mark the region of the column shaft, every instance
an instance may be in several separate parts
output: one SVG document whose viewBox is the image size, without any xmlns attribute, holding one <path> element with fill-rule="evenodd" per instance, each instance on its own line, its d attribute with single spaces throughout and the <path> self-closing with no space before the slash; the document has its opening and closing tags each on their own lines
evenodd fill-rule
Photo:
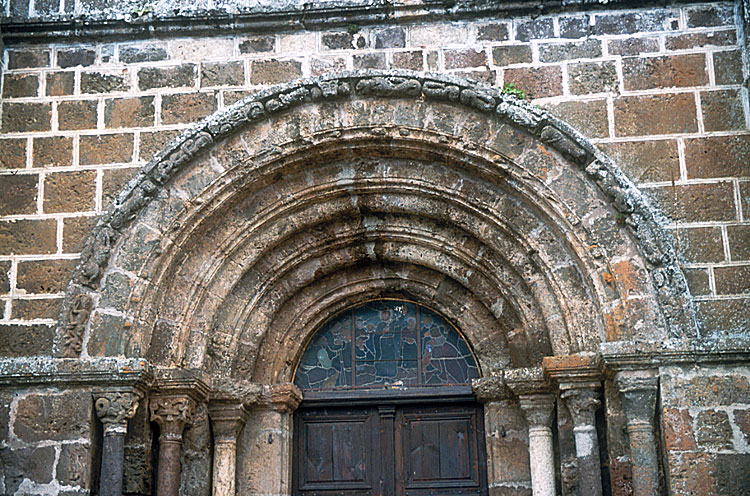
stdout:
<svg viewBox="0 0 750 496">
<path fill-rule="evenodd" d="M 553 435 L 550 427 L 529 427 L 529 449 L 533 496 L 555 496 L 555 477 L 553 443 Z"/>
<path fill-rule="evenodd" d="M 179 496 L 181 468 L 181 461 L 180 461 L 182 437 L 181 436 L 177 439 L 168 439 L 160 438 L 159 443 L 159 449 L 157 483 L 157 496 Z"/>
<path fill-rule="evenodd" d="M 247 419 L 248 412 L 240 398 L 227 395 L 220 396 L 216 393 L 208 405 L 209 415 L 212 421 L 214 437 L 213 468 L 213 481 L 212 496 L 234 496 L 235 492 L 237 439 Z"/>
<path fill-rule="evenodd" d="M 574 433 L 576 445 L 576 453 L 578 462 L 579 484 L 581 494 L 596 496 L 602 496 L 601 473 L 601 466 L 599 456 L 599 449 L 596 428 L 592 425 L 574 427 Z"/>
<path fill-rule="evenodd" d="M 235 496 L 236 463 L 236 442 L 233 440 L 217 440 L 214 448 L 213 471 L 213 496 Z"/>
<path fill-rule="evenodd" d="M 110 391 L 94 393 L 94 405 L 96 413 L 104 427 L 100 476 L 99 492 L 100 496 L 121 496 L 123 491 L 123 471 L 125 436 L 127 432 L 127 423 L 136 413 L 142 392 L 131 391 Z"/>
<path fill-rule="evenodd" d="M 628 431 L 630 443 L 632 466 L 632 476 L 634 496 L 658 496 L 658 462 L 655 439 L 651 425 L 646 425 L 635 423 L 628 423 Z"/>
<path fill-rule="evenodd" d="M 532 488 L 533 496 L 556 496 L 553 439 L 551 424 L 555 398 L 552 394 L 529 394 L 519 396 L 521 408 L 526 417 L 529 435 L 529 451 Z"/>
<path fill-rule="evenodd" d="M 157 422 L 160 428 L 156 496 L 179 496 L 181 468 L 181 458 L 182 436 L 185 426 L 191 422 L 195 411 L 196 405 L 195 401 L 187 395 L 182 394 L 155 396 L 150 402 L 151 420 Z"/>
<path fill-rule="evenodd" d="M 121 496 L 123 488 L 123 467 L 125 436 L 125 432 L 117 431 L 111 431 L 103 436 L 102 455 L 99 491 L 100 496 Z"/>
</svg>

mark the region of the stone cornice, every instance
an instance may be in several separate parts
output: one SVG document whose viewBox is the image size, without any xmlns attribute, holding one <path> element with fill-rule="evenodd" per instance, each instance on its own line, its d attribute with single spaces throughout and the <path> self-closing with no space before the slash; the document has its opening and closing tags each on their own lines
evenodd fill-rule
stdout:
<svg viewBox="0 0 750 496">
<path fill-rule="evenodd" d="M 530 1 L 508 0 L 468 0 L 449 2 L 442 0 L 397 1 L 347 0 L 329 0 L 325 2 L 279 1 L 237 2 L 225 2 L 210 10 L 203 9 L 186 0 L 136 7 L 141 4 L 130 2 L 111 2 L 103 8 L 80 5 L 71 13 L 32 16 L 1 17 L 2 35 L 7 43 L 92 39 L 105 39 L 109 40 L 174 36 L 193 36 L 225 32 L 246 33 L 308 29 L 329 29 L 333 27 L 361 26 L 374 24 L 420 22 L 435 20 L 451 21 L 464 19 L 496 17 L 502 18 L 544 14 L 565 11 L 629 8 L 664 5 L 656 0 L 610 0 L 602 5 L 588 0 L 540 0 Z"/>
<path fill-rule="evenodd" d="M 747 364 L 750 360 L 750 337 L 735 337 L 733 338 L 711 339 L 671 339 L 658 342 L 627 342 L 623 341 L 603 343 L 599 345 L 599 354 L 604 370 L 609 374 L 619 371 L 652 369 L 661 366 L 685 363 L 698 364 L 725 364 L 742 363 Z"/>
<path fill-rule="evenodd" d="M 0 359 L 0 387 L 17 387 L 41 385 L 51 385 L 63 387 L 77 387 L 95 386 L 100 390 L 105 384 L 108 390 L 120 389 L 133 387 L 144 391 L 149 389 L 154 381 L 154 372 L 152 366 L 144 359 L 99 358 L 83 360 L 81 359 L 38 357 L 10 358 Z"/>
</svg>

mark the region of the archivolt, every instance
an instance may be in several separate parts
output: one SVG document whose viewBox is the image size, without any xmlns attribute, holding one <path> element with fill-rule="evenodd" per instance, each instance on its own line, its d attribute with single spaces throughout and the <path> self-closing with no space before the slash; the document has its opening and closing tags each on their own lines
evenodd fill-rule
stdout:
<svg viewBox="0 0 750 496">
<path fill-rule="evenodd" d="M 265 381 L 289 380 L 292 366 L 307 337 L 327 315 L 359 301 L 389 295 L 418 299 L 444 314 L 466 333 L 484 369 L 531 365 L 547 355 L 595 349 L 602 340 L 647 339 L 696 335 L 692 303 L 672 247 L 656 213 L 616 166 L 575 131 L 539 109 L 464 80 L 405 72 L 358 72 L 299 82 L 267 90 L 209 118 L 170 144 L 126 187 L 93 230 L 69 287 L 57 345 L 61 355 L 145 355 L 160 365 L 207 369 L 225 375 L 238 374 Z M 79 314 L 92 306 L 96 307 L 85 328 Z"/>
</svg>

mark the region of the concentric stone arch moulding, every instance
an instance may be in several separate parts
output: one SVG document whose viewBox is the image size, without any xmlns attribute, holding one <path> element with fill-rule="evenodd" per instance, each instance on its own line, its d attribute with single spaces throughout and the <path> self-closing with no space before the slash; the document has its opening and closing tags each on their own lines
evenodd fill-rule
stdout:
<svg viewBox="0 0 750 496">
<path fill-rule="evenodd" d="M 107 266 L 115 244 L 130 223 L 180 169 L 201 151 L 238 131 L 308 102 L 365 99 L 372 97 L 447 102 L 486 114 L 489 118 L 498 118 L 536 137 L 582 169 L 606 196 L 634 236 L 645 259 L 671 337 L 697 337 L 698 331 L 693 303 L 670 236 L 662 227 L 664 219 L 612 160 L 571 127 L 543 110 L 503 94 L 498 90 L 455 77 L 402 71 L 358 71 L 301 80 L 264 90 L 212 115 L 173 141 L 150 161 L 122 191 L 101 217 L 85 243 L 79 263 L 68 286 L 56 338 L 56 355 L 75 357 L 80 355 L 84 331 L 96 300 L 93 296 L 98 290 L 102 274 Z"/>
</svg>

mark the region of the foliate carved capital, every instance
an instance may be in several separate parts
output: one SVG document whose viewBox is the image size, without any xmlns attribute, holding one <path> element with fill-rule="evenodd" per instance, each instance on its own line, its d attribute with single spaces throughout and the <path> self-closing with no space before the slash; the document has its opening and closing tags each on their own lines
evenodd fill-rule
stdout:
<svg viewBox="0 0 750 496">
<path fill-rule="evenodd" d="M 485 403 L 504 400 L 508 399 L 512 397 L 512 393 L 504 381 L 502 377 L 492 376 L 484 377 L 472 380 L 472 389 L 478 401 Z"/>
<path fill-rule="evenodd" d="M 135 391 L 119 391 L 115 392 L 110 392 L 94 393 L 94 405 L 97 416 L 104 426 L 105 434 L 118 432 L 125 434 L 127 426 L 127 421 L 135 415 L 140 401 L 143 397 L 142 393 Z"/>
<path fill-rule="evenodd" d="M 590 388 L 572 388 L 562 392 L 561 396 L 565 401 L 570 412 L 576 427 L 595 425 L 595 412 L 601 405 L 601 401 L 598 399 L 599 393 L 598 389 Z"/>
<path fill-rule="evenodd" d="M 268 393 L 268 400 L 274 410 L 283 413 L 293 412 L 299 405 L 302 400 L 302 392 L 298 387 L 291 383 L 283 383 L 270 386 Z"/>
<path fill-rule="evenodd" d="M 636 424 L 652 425 L 655 413 L 659 378 L 659 376 L 621 373 L 616 376 L 614 382 L 622 401 L 624 411 L 629 425 L 638 425 Z"/>
<path fill-rule="evenodd" d="M 190 424 L 195 413 L 196 405 L 195 401 L 191 397 L 180 395 L 178 396 L 158 396 L 151 399 L 150 405 L 151 420 L 156 422 L 159 426 L 161 430 L 160 440 L 181 440 L 185 425 Z"/>
<path fill-rule="evenodd" d="M 529 428 L 548 427 L 551 425 L 553 411 L 555 403 L 555 397 L 551 394 L 532 394 L 530 395 L 522 395 L 519 397 L 520 401 L 520 406 L 526 418 Z"/>
</svg>

